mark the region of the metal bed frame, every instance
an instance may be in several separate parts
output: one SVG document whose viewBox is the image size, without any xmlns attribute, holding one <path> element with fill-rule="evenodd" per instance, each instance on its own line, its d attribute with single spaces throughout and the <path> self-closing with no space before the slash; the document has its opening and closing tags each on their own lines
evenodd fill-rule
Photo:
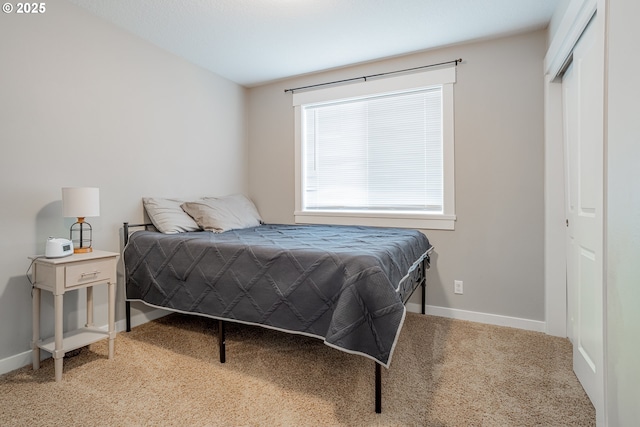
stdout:
<svg viewBox="0 0 640 427">
<path fill-rule="evenodd" d="M 421 314 L 425 315 L 426 301 L 426 272 L 429 268 L 430 258 L 428 254 L 425 259 L 420 263 L 420 268 L 416 270 L 416 273 L 413 278 L 414 284 L 411 292 L 404 299 L 403 304 L 406 304 L 419 285 L 422 289 L 421 300 Z M 381 365 L 375 361 L 375 413 L 382 413 L 382 402 Z M 218 319 L 218 329 L 219 359 L 220 363 L 225 363 L 226 359 L 225 332 L 225 320 Z M 143 228 L 147 229 L 154 226 L 150 223 L 130 224 L 124 221 L 123 226 L 124 241 L 123 248 L 123 252 L 128 243 L 131 228 Z M 131 332 L 131 302 L 125 299 L 126 331 Z M 126 282 L 125 284 L 125 295 L 126 293 Z"/>
</svg>

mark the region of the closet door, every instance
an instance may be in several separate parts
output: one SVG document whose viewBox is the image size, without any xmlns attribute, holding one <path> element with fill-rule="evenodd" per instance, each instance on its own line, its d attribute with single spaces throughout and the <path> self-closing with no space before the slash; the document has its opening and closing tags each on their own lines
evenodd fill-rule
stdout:
<svg viewBox="0 0 640 427">
<path fill-rule="evenodd" d="M 596 16 L 585 30 L 573 51 L 573 61 L 563 76 L 564 137 L 565 143 L 565 175 L 567 230 L 567 290 L 568 334 L 573 344 L 574 371 L 594 405 L 598 418 L 602 419 L 604 409 L 603 334 L 603 310 L 604 304 L 603 281 L 603 187 L 604 180 L 603 155 L 604 54 L 603 39 L 599 21 Z"/>
</svg>

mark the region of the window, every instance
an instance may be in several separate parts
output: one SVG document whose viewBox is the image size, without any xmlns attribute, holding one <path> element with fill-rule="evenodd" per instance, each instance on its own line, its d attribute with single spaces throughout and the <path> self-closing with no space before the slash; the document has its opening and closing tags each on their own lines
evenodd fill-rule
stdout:
<svg viewBox="0 0 640 427">
<path fill-rule="evenodd" d="M 453 184 L 453 83 L 455 79 L 455 67 L 433 71 L 365 82 L 351 85 L 293 94 L 296 114 L 296 223 L 356 224 L 421 228 L 452 229 L 455 222 Z"/>
</svg>

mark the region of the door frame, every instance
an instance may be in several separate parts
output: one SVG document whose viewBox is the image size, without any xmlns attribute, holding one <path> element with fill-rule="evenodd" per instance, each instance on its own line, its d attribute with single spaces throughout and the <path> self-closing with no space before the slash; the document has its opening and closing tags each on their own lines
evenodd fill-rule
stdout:
<svg viewBox="0 0 640 427">
<path fill-rule="evenodd" d="M 571 54 L 578 40 L 595 14 L 603 21 L 603 35 L 606 43 L 606 0 L 571 0 L 549 46 L 544 61 L 544 77 L 545 167 L 544 171 L 545 211 L 544 253 L 545 271 L 545 325 L 547 334 L 563 337 L 567 337 L 567 309 L 565 201 L 563 135 L 562 74 L 572 59 Z M 608 363 L 606 327 L 607 310 L 606 297 L 606 264 L 603 258 L 603 286 L 602 305 L 603 327 L 603 408 L 596 412 L 596 425 L 607 425 L 607 367 Z M 606 203 L 603 212 L 603 231 L 606 236 Z M 606 167 L 603 168 L 603 178 L 606 183 Z M 603 187 L 605 202 L 607 187 Z M 603 246 L 607 240 L 603 235 Z M 603 100 L 606 113 L 606 99 Z"/>
<path fill-rule="evenodd" d="M 566 292 L 565 215 L 564 172 L 562 101 L 562 86 L 561 77 L 562 73 L 571 60 L 571 53 L 580 36 L 598 9 L 602 0 L 572 0 L 568 7 L 552 40 L 544 60 L 544 106 L 545 136 L 544 152 L 545 164 L 544 174 L 545 214 L 544 256 L 545 266 L 545 325 L 547 334 L 562 337 L 567 337 L 567 301 Z"/>
</svg>

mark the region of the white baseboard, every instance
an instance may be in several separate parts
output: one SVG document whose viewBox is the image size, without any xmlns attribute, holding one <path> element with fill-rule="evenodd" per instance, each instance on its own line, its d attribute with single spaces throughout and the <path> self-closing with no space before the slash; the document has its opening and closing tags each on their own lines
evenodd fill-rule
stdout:
<svg viewBox="0 0 640 427">
<path fill-rule="evenodd" d="M 545 333 L 545 322 L 527 319 L 470 311 L 434 306 L 427 305 L 425 310 L 427 315 L 430 315 L 474 322 L 499 326 L 503 326 Z M 421 305 L 417 303 L 407 303 L 407 311 L 417 313 L 421 313 Z"/>
<path fill-rule="evenodd" d="M 0 374 L 4 374 L 23 367 L 32 364 L 32 352 L 33 351 L 29 350 L 0 360 Z M 49 354 L 44 352 L 40 352 L 42 353 Z"/>
<path fill-rule="evenodd" d="M 147 312 L 143 312 L 141 311 L 134 314 L 132 312 L 131 321 L 131 327 L 138 326 L 165 316 L 172 313 L 171 311 L 163 310 L 158 308 Z M 116 322 L 116 332 L 122 332 L 126 330 L 126 319 L 123 319 Z M 133 306 L 132 309 L 133 312 Z"/>
</svg>

